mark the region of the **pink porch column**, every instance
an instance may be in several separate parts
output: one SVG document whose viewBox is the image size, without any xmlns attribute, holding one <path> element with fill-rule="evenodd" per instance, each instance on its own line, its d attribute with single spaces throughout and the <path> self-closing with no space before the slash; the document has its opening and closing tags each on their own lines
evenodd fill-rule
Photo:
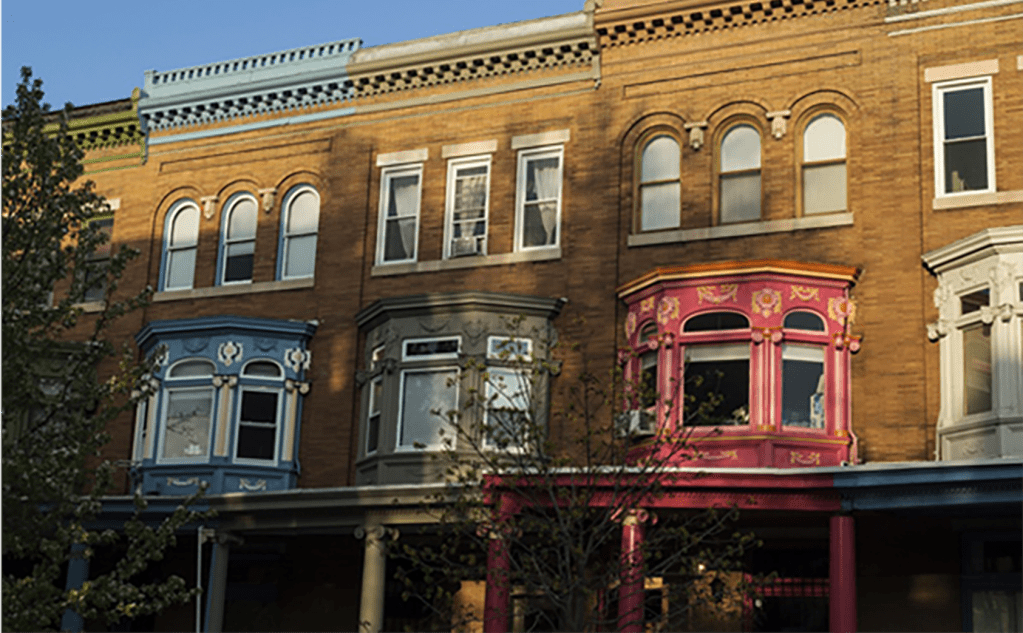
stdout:
<svg viewBox="0 0 1023 633">
<path fill-rule="evenodd" d="M 507 542 L 503 537 L 506 520 L 513 512 L 512 502 L 505 496 L 501 501 L 496 523 L 489 532 L 488 554 L 484 609 L 484 633 L 507 633 L 509 629 L 510 605 L 509 579 L 510 563 Z"/>
<path fill-rule="evenodd" d="M 856 577 L 855 558 L 855 543 L 854 522 L 852 516 L 832 516 L 830 520 L 830 632 L 835 633 L 854 633 L 857 629 Z"/>
<path fill-rule="evenodd" d="M 643 532 L 642 519 L 637 512 L 630 512 L 623 518 L 622 525 L 621 558 L 622 563 L 621 574 L 621 583 L 619 591 L 619 616 L 618 629 L 623 633 L 642 633 L 644 629 L 643 616 L 644 589 L 642 544 L 644 536 Z"/>
</svg>

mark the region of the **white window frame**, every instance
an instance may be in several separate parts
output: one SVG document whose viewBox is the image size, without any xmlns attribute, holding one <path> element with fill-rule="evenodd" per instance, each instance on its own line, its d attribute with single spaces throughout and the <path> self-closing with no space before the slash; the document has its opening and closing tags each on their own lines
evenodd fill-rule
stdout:
<svg viewBox="0 0 1023 633">
<path fill-rule="evenodd" d="M 231 455 L 232 462 L 238 464 L 246 464 L 276 466 L 279 460 L 282 440 L 281 434 L 282 426 L 281 421 L 283 408 L 284 392 L 282 388 L 264 385 L 240 383 L 237 388 L 237 404 L 234 422 L 234 434 Z M 246 392 L 272 393 L 276 395 L 276 409 L 274 417 L 274 453 L 272 459 L 247 458 L 238 456 L 238 445 L 241 433 L 243 401 Z M 248 376 L 243 380 L 260 379 L 261 377 Z M 281 378 L 275 379 L 265 378 L 261 380 L 270 380 L 283 381 L 283 373 Z"/>
<path fill-rule="evenodd" d="M 461 336 L 443 336 L 441 337 L 435 337 L 415 338 L 405 339 L 402 343 L 402 362 L 408 362 L 426 361 L 448 359 L 457 359 L 461 351 Z M 411 344 L 449 341 L 452 340 L 457 341 L 457 352 L 443 352 L 430 354 L 414 355 L 408 353 L 408 346 Z"/>
<path fill-rule="evenodd" d="M 800 167 L 800 186 L 799 191 L 802 216 L 811 216 L 843 212 L 848 211 L 849 206 L 848 183 L 848 130 L 845 119 L 836 112 L 829 110 L 815 112 L 806 122 L 802 130 L 802 161 Z M 836 209 L 820 211 L 808 211 L 807 196 L 807 174 L 819 168 L 836 167 L 840 165 L 843 169 L 844 203 L 841 209 Z M 820 160 L 809 160 L 807 156 L 807 146 L 815 139 L 808 134 L 815 123 L 824 118 L 832 118 L 838 121 L 842 128 L 844 137 L 841 157 L 836 157 Z"/>
<path fill-rule="evenodd" d="M 681 226 L 681 164 L 682 144 L 676 136 L 666 131 L 661 130 L 645 138 L 639 153 L 636 193 L 637 199 L 636 204 L 638 211 L 638 231 L 643 232 L 659 231 L 677 229 Z M 647 227 L 647 208 L 645 204 L 646 192 L 666 185 L 678 185 L 678 193 L 674 200 L 675 204 L 676 220 L 672 225 Z M 644 180 L 647 162 L 647 150 L 657 141 L 662 138 L 666 138 L 674 144 L 674 150 L 678 156 L 678 169 L 671 178 L 661 179 Z"/>
<path fill-rule="evenodd" d="M 418 259 L 419 252 L 418 247 L 423 181 L 423 163 L 414 163 L 382 167 L 381 171 L 377 237 L 376 264 L 381 265 L 415 263 Z M 395 177 L 415 175 L 418 180 L 415 211 L 413 215 L 400 217 L 414 217 L 413 241 L 411 257 L 405 259 L 385 260 L 385 254 L 388 218 L 386 213 L 390 203 L 390 183 Z"/>
<path fill-rule="evenodd" d="M 462 220 L 468 223 L 482 222 L 484 227 L 482 236 L 468 236 L 477 239 L 478 246 L 474 255 L 487 255 L 487 249 L 489 225 L 490 181 L 492 159 L 489 155 L 449 159 L 448 164 L 446 199 L 446 205 L 443 258 L 448 259 L 460 256 L 454 253 L 453 245 L 455 229 L 455 205 L 457 201 L 456 188 L 459 169 L 485 167 L 485 190 L 482 219 Z"/>
<path fill-rule="evenodd" d="M 434 451 L 444 450 L 448 448 L 443 441 L 436 444 L 428 444 L 421 448 L 411 445 L 402 445 L 402 439 L 405 423 L 404 416 L 405 412 L 404 401 L 406 386 L 406 377 L 410 374 L 424 374 L 428 373 L 443 374 L 454 373 L 454 382 L 451 388 L 454 389 L 454 407 L 457 411 L 460 400 L 460 370 L 458 366 L 452 365 L 444 365 L 442 366 L 430 366 L 404 369 L 400 372 L 399 381 L 399 403 L 396 429 L 395 446 L 395 452 Z M 455 448 L 457 444 L 457 438 L 452 429 L 447 437 L 451 437 L 451 448 Z M 436 415 L 429 414 L 441 424 L 447 424 L 446 418 L 440 415 Z"/>
<path fill-rule="evenodd" d="M 284 280 L 291 279 L 313 278 L 315 274 L 316 248 L 319 244 L 318 235 L 318 226 L 320 217 L 321 205 L 320 195 L 316 188 L 311 185 L 303 184 L 292 188 L 286 196 L 282 204 L 282 212 L 280 233 L 281 241 L 279 252 L 278 279 Z M 293 201 L 305 192 L 313 193 L 317 203 L 317 221 L 315 230 L 302 232 L 289 232 L 288 228 L 291 217 Z M 310 236 L 316 238 L 316 246 L 313 247 L 311 273 L 306 275 L 288 275 L 287 270 L 290 245 L 295 239 Z"/>
<path fill-rule="evenodd" d="M 718 143 L 718 154 L 716 158 L 718 170 L 717 179 L 717 220 L 719 225 L 737 224 L 762 221 L 764 217 L 764 193 L 763 170 L 764 135 L 760 127 L 747 120 L 739 120 L 729 126 L 721 137 Z M 724 216 L 725 198 L 724 193 L 725 183 L 732 179 L 756 174 L 758 181 L 757 217 L 748 219 L 732 219 L 725 221 Z M 725 170 L 724 165 L 726 158 L 725 142 L 732 134 L 737 133 L 740 128 L 749 128 L 755 133 L 758 139 L 758 144 L 756 160 L 756 167 Z"/>
<path fill-rule="evenodd" d="M 996 176 L 993 115 L 992 82 L 991 76 L 982 76 L 932 83 L 932 95 L 933 115 L 932 124 L 934 136 L 935 188 L 935 198 L 953 198 L 997 191 L 995 176 Z M 944 97 L 945 93 L 980 88 L 983 93 L 984 106 L 987 171 L 987 187 L 983 189 L 974 189 L 958 192 L 946 192 L 945 174 L 945 160 Z"/>
<path fill-rule="evenodd" d="M 165 225 L 164 248 L 161 281 L 161 291 L 185 290 L 193 288 L 201 224 L 201 212 L 197 204 L 190 200 L 183 200 L 174 204 L 168 213 Z M 176 286 L 170 286 L 170 269 L 176 253 L 182 253 L 189 250 L 193 251 L 193 256 L 190 279 L 188 285 Z M 183 245 L 172 245 L 174 223 L 179 215 L 189 210 L 195 213 L 196 220 L 194 241 Z"/>
<path fill-rule="evenodd" d="M 258 230 L 260 205 L 254 196 L 246 192 L 231 197 L 225 206 L 222 217 L 218 281 L 219 285 L 252 284 L 255 266 L 255 249 Z M 226 279 L 230 246 L 251 242 L 253 253 L 253 265 L 248 279 L 230 281 Z M 233 239 L 229 238 L 230 225 L 233 214 L 236 208 L 243 201 L 249 201 L 255 208 L 255 224 L 251 237 L 237 238 Z"/>
<path fill-rule="evenodd" d="M 518 157 L 516 193 L 515 241 L 515 251 L 530 251 L 559 248 L 562 230 L 561 221 L 564 187 L 564 145 L 554 145 L 519 150 Z M 530 161 L 546 159 L 556 157 L 559 165 L 558 192 L 555 200 L 556 206 L 554 229 L 555 235 L 554 243 L 530 246 L 524 245 L 524 226 L 526 199 L 526 185 L 527 167 Z"/>
</svg>

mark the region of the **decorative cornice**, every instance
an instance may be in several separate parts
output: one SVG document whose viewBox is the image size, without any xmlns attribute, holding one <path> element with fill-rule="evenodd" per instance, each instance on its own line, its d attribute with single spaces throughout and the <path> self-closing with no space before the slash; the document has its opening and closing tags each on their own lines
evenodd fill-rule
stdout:
<svg viewBox="0 0 1023 633">
<path fill-rule="evenodd" d="M 184 319 L 150 321 L 136 336 L 136 342 L 141 349 L 146 350 L 161 339 L 175 335 L 182 336 L 189 334 L 201 333 L 207 337 L 211 331 L 235 334 L 261 335 L 274 337 L 294 336 L 309 340 L 318 328 L 318 323 L 314 321 L 299 321 L 225 315 Z"/>
<path fill-rule="evenodd" d="M 356 316 L 356 321 L 359 327 L 364 329 L 371 326 L 386 315 L 391 317 L 479 310 L 504 312 L 514 315 L 534 315 L 552 318 L 558 315 L 567 300 L 563 298 L 555 299 L 526 295 L 477 291 L 463 291 L 447 293 L 434 293 L 387 298 L 378 300 L 362 310 Z"/>
<path fill-rule="evenodd" d="M 857 268 L 843 265 L 764 259 L 766 260 L 734 261 L 667 267 L 659 267 L 634 280 L 619 286 L 617 290 L 618 297 L 623 298 L 655 283 L 673 280 L 731 275 L 775 274 L 794 275 L 827 279 L 849 283 L 855 283 L 861 271 Z"/>
<path fill-rule="evenodd" d="M 137 112 L 140 93 L 136 87 L 131 98 L 75 108 L 71 111 L 67 126 L 67 133 L 81 149 L 87 151 L 136 144 L 144 151 L 145 137 L 142 132 Z M 46 125 L 45 131 L 50 134 L 56 133 L 60 127 L 58 119 L 63 113 L 55 113 L 50 116 L 51 122 Z"/>
<path fill-rule="evenodd" d="M 949 268 L 961 265 L 975 259 L 986 251 L 996 252 L 1005 251 L 1023 251 L 1023 225 L 1002 227 L 994 227 L 983 230 L 945 246 L 923 254 L 922 259 L 926 266 L 935 273 L 940 273 Z"/>
<path fill-rule="evenodd" d="M 665 39 L 816 15 L 863 7 L 892 4 L 898 0 L 747 0 L 738 2 L 675 2 L 655 7 L 647 5 L 619 10 L 604 11 L 598 10 L 595 17 L 595 25 L 601 49 L 636 43 Z"/>
</svg>

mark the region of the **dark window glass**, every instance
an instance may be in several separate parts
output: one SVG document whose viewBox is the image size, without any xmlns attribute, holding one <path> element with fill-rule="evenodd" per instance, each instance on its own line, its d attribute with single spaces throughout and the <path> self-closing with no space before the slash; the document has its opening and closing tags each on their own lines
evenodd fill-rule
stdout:
<svg viewBox="0 0 1023 633">
<path fill-rule="evenodd" d="M 275 452 L 276 436 L 277 394 L 269 392 L 243 391 L 241 409 L 237 453 L 237 457 L 251 459 L 273 459 Z"/>
<path fill-rule="evenodd" d="M 945 137 L 950 140 L 960 138 L 981 136 L 985 135 L 984 103 L 983 88 L 972 88 L 971 89 L 950 91 L 944 92 L 944 109 Z"/>
<path fill-rule="evenodd" d="M 715 331 L 720 330 L 744 329 L 749 327 L 749 320 L 744 316 L 739 314 L 728 312 L 715 312 L 691 317 L 685 324 L 683 332 Z"/>
<path fill-rule="evenodd" d="M 685 376 L 687 418 L 691 424 L 705 426 L 748 424 L 749 380 L 749 359 L 689 362 L 686 367 Z"/>
<path fill-rule="evenodd" d="M 786 328 L 815 331 L 825 331 L 824 321 L 818 316 L 808 312 L 793 312 L 785 317 L 783 325 Z"/>
<path fill-rule="evenodd" d="M 979 311 L 981 307 L 990 306 L 990 290 L 986 288 L 961 296 L 961 314 L 964 315 L 974 312 Z"/>
<path fill-rule="evenodd" d="M 406 356 L 426 356 L 440 354 L 457 354 L 460 341 L 456 338 L 427 341 L 406 342 Z"/>
<path fill-rule="evenodd" d="M 642 406 L 646 409 L 657 405 L 659 390 L 658 372 L 657 351 L 643 353 L 640 358 L 641 367 L 640 380 L 638 385 Z"/>
</svg>

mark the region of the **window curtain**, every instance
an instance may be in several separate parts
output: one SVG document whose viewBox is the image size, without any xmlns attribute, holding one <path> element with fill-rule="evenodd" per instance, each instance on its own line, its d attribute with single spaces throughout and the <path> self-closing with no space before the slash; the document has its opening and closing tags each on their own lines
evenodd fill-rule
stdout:
<svg viewBox="0 0 1023 633">
<path fill-rule="evenodd" d="M 545 244 L 553 244 L 555 240 L 555 234 L 557 217 L 557 202 L 559 194 L 560 162 L 558 158 L 533 161 L 531 165 L 533 172 L 533 182 L 537 201 L 536 205 L 541 223 L 545 232 Z"/>
<path fill-rule="evenodd" d="M 409 258 L 413 256 L 414 241 L 416 229 L 416 208 L 418 201 L 418 177 L 395 178 L 391 182 L 393 207 L 392 208 L 392 215 L 398 218 L 398 225 L 401 241 L 406 257 Z"/>
</svg>

